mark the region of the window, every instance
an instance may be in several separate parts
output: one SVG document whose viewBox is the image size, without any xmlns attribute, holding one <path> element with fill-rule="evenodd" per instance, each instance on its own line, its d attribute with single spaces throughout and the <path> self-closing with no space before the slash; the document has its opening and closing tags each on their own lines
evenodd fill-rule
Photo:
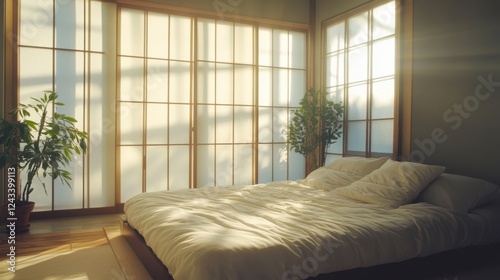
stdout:
<svg viewBox="0 0 500 280">
<path fill-rule="evenodd" d="M 332 19 L 324 23 L 323 29 L 325 65 L 324 76 L 324 85 L 332 100 L 344 102 L 345 108 L 343 140 L 336 143 L 329 148 L 327 161 L 346 155 L 354 155 L 370 157 L 380 155 L 392 155 L 395 141 L 394 131 L 395 121 L 395 106 L 397 98 L 396 43 L 397 39 L 396 22 L 398 1 L 377 1 L 352 11 L 340 17 Z"/>
</svg>

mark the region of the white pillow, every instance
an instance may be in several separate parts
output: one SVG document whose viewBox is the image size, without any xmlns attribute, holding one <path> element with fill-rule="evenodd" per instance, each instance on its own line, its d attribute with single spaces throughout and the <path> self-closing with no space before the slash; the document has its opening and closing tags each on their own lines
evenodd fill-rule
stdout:
<svg viewBox="0 0 500 280">
<path fill-rule="evenodd" d="M 486 204 L 492 201 L 498 197 L 499 187 L 496 185 L 487 181 L 470 177 L 459 175 L 444 173 L 435 180 L 426 188 L 421 192 L 416 201 L 419 202 L 427 202 L 434 205 L 457 211 L 466 212 Z"/>
<path fill-rule="evenodd" d="M 375 170 L 379 168 L 389 159 L 388 157 L 376 158 L 352 157 L 343 157 L 325 165 L 326 168 L 331 169 L 338 171 L 347 173 L 361 176 L 365 176 L 369 174 Z"/>
<path fill-rule="evenodd" d="M 305 179 L 304 179 L 299 182 L 303 184 L 314 188 L 323 190 L 330 191 L 336 188 L 343 187 L 349 185 L 353 182 L 362 178 L 362 176 L 356 175 L 351 174 L 330 169 L 323 167 L 321 167 L 311 172 Z"/>
<path fill-rule="evenodd" d="M 406 162 L 400 162 L 389 160 L 378 169 L 368 175 L 346 187 L 336 189 L 335 192 L 344 197 L 360 201 L 379 205 L 390 208 L 396 208 L 414 201 L 422 190 L 433 180 L 443 173 L 445 168 L 441 166 L 426 165 L 418 163 Z"/>
</svg>

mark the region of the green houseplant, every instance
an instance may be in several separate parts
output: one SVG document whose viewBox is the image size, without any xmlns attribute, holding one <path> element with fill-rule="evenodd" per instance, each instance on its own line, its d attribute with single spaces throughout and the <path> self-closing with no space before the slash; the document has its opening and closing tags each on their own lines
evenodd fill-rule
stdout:
<svg viewBox="0 0 500 280">
<path fill-rule="evenodd" d="M 6 217 L 11 216 L 15 213 L 16 216 L 22 212 L 21 207 L 28 207 L 28 219 L 35 202 L 30 201 L 29 197 L 35 186 L 41 185 L 47 194 L 46 186 L 41 179 L 49 176 L 53 180 L 60 179 L 64 185 L 70 186 L 71 173 L 64 168 L 71 162 L 74 154 L 85 154 L 87 149 L 86 145 L 87 133 L 77 129 L 75 125 L 77 120 L 64 114 L 57 113 L 57 106 L 65 105 L 57 100 L 58 94 L 51 91 L 45 91 L 42 98 L 32 98 L 34 104 L 19 104 L 18 108 L 9 113 L 16 116 L 18 120 L 12 121 L 0 118 L 0 163 L 0 169 L 7 167 L 11 169 L 15 167 L 16 173 L 23 170 L 27 176 L 21 191 L 16 190 L 15 198 L 9 191 L 7 204 L 3 206 Z M 24 231 L 29 229 L 27 222 L 24 226 L 18 217 L 16 231 Z M 8 213 L 15 206 L 15 212 Z M 34 182 L 36 178 L 40 182 Z"/>
<path fill-rule="evenodd" d="M 290 145 L 290 149 L 306 157 L 307 164 L 307 173 L 323 165 L 325 161 L 327 148 L 341 136 L 344 108 L 341 102 L 335 102 L 327 99 L 327 93 L 322 91 L 311 88 L 305 94 L 301 100 L 299 108 L 293 111 L 294 115 L 288 128 L 288 140 Z"/>
</svg>

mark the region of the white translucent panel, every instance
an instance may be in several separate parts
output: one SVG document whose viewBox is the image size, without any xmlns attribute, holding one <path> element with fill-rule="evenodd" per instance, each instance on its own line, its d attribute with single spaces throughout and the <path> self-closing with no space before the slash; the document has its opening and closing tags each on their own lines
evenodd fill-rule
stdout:
<svg viewBox="0 0 500 280">
<path fill-rule="evenodd" d="M 216 163 L 215 177 L 217 186 L 224 186 L 233 185 L 233 153 L 232 149 L 233 149 L 231 145 L 216 145 L 216 155 L 215 159 Z"/>
<path fill-rule="evenodd" d="M 216 106 L 216 143 L 233 143 L 233 106 Z"/>
<path fill-rule="evenodd" d="M 289 88 L 289 71 L 285 69 L 274 69 L 273 72 L 273 106 L 288 106 Z"/>
<path fill-rule="evenodd" d="M 169 181 L 169 185 L 168 183 L 169 190 L 188 189 L 190 185 L 190 157 L 189 146 L 183 145 L 181 146 L 170 146 L 169 151 Z"/>
<path fill-rule="evenodd" d="M 266 66 L 272 66 L 273 51 L 273 34 L 272 29 L 264 28 L 259 28 L 258 36 L 258 41 L 259 47 L 258 51 L 259 55 L 259 65 Z"/>
<path fill-rule="evenodd" d="M 349 83 L 352 83 L 367 80 L 368 78 L 368 48 L 365 44 L 364 46 L 354 48 L 349 50 L 348 57 L 348 79 Z"/>
<path fill-rule="evenodd" d="M 29 200 L 36 202 L 35 206 L 34 211 L 48 211 L 52 210 L 52 196 L 53 194 L 52 181 L 49 175 L 44 179 L 41 175 L 40 180 L 34 179 L 31 186 L 33 189 L 32 193 L 29 196 Z M 20 170 L 19 183 L 23 189 L 27 180 L 27 172 Z M 43 184 L 45 184 L 45 188 L 44 190 Z M 64 187 L 68 188 L 67 186 Z"/>
<path fill-rule="evenodd" d="M 168 115 L 169 112 L 167 104 L 150 104 L 152 103 L 146 105 L 146 118 L 146 144 L 168 144 L 168 126 L 169 122 Z"/>
<path fill-rule="evenodd" d="M 215 28 L 215 20 L 203 19 L 198 19 L 198 37 L 197 35 L 198 41 L 198 59 L 208 61 L 215 61 L 215 39 L 216 35 Z"/>
<path fill-rule="evenodd" d="M 369 27 L 368 20 L 368 12 L 365 12 L 353 17 L 348 20 L 348 28 L 349 36 L 348 38 L 349 46 L 353 46 L 367 42 L 369 37 L 368 34 Z"/>
<path fill-rule="evenodd" d="M 326 165 L 334 161 L 343 157 L 342 155 L 332 154 L 327 154 L 326 160 L 325 161 L 325 165 Z"/>
<path fill-rule="evenodd" d="M 197 148 L 197 175 L 196 173 L 197 179 L 197 186 L 195 187 L 215 186 L 215 167 L 214 163 L 215 157 L 215 146 L 211 145 L 208 146 L 204 145 L 198 145 Z"/>
<path fill-rule="evenodd" d="M 300 32 L 290 31 L 289 36 L 289 64 L 291 68 L 305 69 L 306 67 L 307 48 L 306 45 L 306 33 Z"/>
<path fill-rule="evenodd" d="M 200 105 L 197 109 L 198 120 L 197 121 L 197 137 L 198 143 L 202 144 L 211 143 L 215 143 L 215 106 Z"/>
<path fill-rule="evenodd" d="M 206 103 L 215 104 L 215 64 L 211 63 L 199 62 L 197 68 L 198 72 L 197 77 L 197 103 Z"/>
<path fill-rule="evenodd" d="M 120 102 L 120 122 L 120 144 L 142 144 L 143 140 L 142 132 L 143 128 L 143 104 L 139 103 L 132 103 Z"/>
<path fill-rule="evenodd" d="M 55 44 L 57 48 L 84 50 L 85 28 L 85 13 L 83 12 L 85 9 L 85 4 L 83 0 L 66 1 L 64 5 L 57 5 L 57 9 L 55 15 L 55 29 L 56 35 L 55 40 Z"/>
<path fill-rule="evenodd" d="M 393 151 L 394 124 L 392 120 L 381 120 L 379 121 L 373 121 L 371 124 L 371 151 L 378 153 L 392 153 Z"/>
<path fill-rule="evenodd" d="M 350 151 L 364 152 L 366 149 L 366 121 L 360 121 L 358 122 L 349 122 L 347 125 L 348 137 L 347 150 Z"/>
<path fill-rule="evenodd" d="M 233 104 L 233 64 L 216 64 L 216 104 Z"/>
<path fill-rule="evenodd" d="M 121 13 L 120 30 L 120 54 L 125 55 L 144 56 L 144 42 L 145 38 L 144 21 L 144 16 L 145 16 L 143 11 L 135 10 L 123 9 Z"/>
<path fill-rule="evenodd" d="M 272 108 L 259 108 L 258 125 L 258 138 L 259 142 L 272 142 L 272 138 L 273 136 L 272 132 L 273 126 L 272 127 L 273 119 L 273 112 Z"/>
<path fill-rule="evenodd" d="M 253 149 L 252 145 L 234 145 L 234 176 L 233 180 L 235 185 L 247 185 L 252 184 L 253 180 Z"/>
<path fill-rule="evenodd" d="M 259 79 L 258 83 L 259 89 L 258 104 L 261 106 L 272 106 L 273 94 L 272 96 L 273 89 L 272 74 L 272 68 L 263 67 L 259 67 Z"/>
<path fill-rule="evenodd" d="M 367 101 L 368 96 L 367 91 L 367 84 L 363 84 L 355 86 L 349 87 L 348 92 L 348 101 L 347 114 L 348 112 L 347 119 L 350 120 L 362 120 L 367 118 L 367 105 L 368 99 Z"/>
<path fill-rule="evenodd" d="M 337 86 L 345 83 L 345 56 L 344 52 L 340 52 L 332 55 L 328 55 L 326 59 L 326 86 L 328 87 Z"/>
<path fill-rule="evenodd" d="M 52 51 L 44 49 L 20 48 L 19 61 L 19 77 L 20 103 L 31 103 L 31 97 L 39 98 L 39 97 L 43 96 L 43 91 L 52 89 L 52 74 L 46 69 L 52 69 L 53 61 Z M 35 65 L 44 65 L 44 67 L 32 67 Z"/>
<path fill-rule="evenodd" d="M 235 106 L 234 109 L 234 143 L 252 143 L 253 137 L 252 133 L 253 131 L 253 120 L 252 118 L 253 114 L 252 107 L 248 106 Z"/>
<path fill-rule="evenodd" d="M 144 97 L 144 60 L 140 58 L 121 57 L 120 64 L 120 94 L 119 100 L 126 101 L 143 101 Z"/>
<path fill-rule="evenodd" d="M 148 57 L 161 58 L 168 59 L 168 50 L 169 38 L 168 34 L 169 26 L 169 16 L 164 14 L 150 12 L 148 15 L 147 36 L 148 44 L 147 42 Z"/>
<path fill-rule="evenodd" d="M 70 163 L 66 165 L 65 170 L 71 173 L 72 180 L 69 181 L 71 187 L 63 183 L 59 178 L 54 181 L 54 210 L 69 209 L 77 209 L 82 207 L 82 202 L 84 198 L 83 194 L 84 186 L 84 160 L 81 155 L 75 155 Z"/>
<path fill-rule="evenodd" d="M 288 121 L 288 111 L 287 109 L 279 108 L 275 108 L 273 111 L 273 141 L 276 142 L 285 142 L 286 140 Z"/>
<path fill-rule="evenodd" d="M 300 101 L 303 97 L 306 91 L 306 72 L 303 70 L 290 70 L 289 90 L 290 94 L 289 99 L 290 101 L 289 106 L 293 107 L 297 107 L 300 105 Z"/>
<path fill-rule="evenodd" d="M 147 64 L 147 102 L 168 102 L 168 91 L 169 85 L 168 74 L 169 68 L 168 61 L 152 59 L 148 59 Z"/>
<path fill-rule="evenodd" d="M 335 153 L 342 154 L 343 150 L 343 135 L 345 134 L 341 134 L 341 136 L 333 143 L 328 146 L 327 151 L 327 152 L 331 153 Z"/>
<path fill-rule="evenodd" d="M 190 120 L 190 105 L 179 105 L 173 104 L 169 106 L 169 126 L 168 124 L 169 132 L 169 138 L 170 144 L 185 144 L 189 143 L 190 135 L 191 131 Z"/>
<path fill-rule="evenodd" d="M 274 144 L 273 147 L 273 180 L 276 181 L 281 181 L 288 180 L 288 152 L 287 145 L 285 144 Z"/>
<path fill-rule="evenodd" d="M 234 103 L 244 105 L 252 105 L 254 96 L 253 93 L 254 92 L 253 87 L 254 89 L 253 66 L 238 65 L 234 65 L 234 90 L 235 88 L 234 97 Z"/>
<path fill-rule="evenodd" d="M 257 166 L 258 170 L 258 183 L 265 183 L 273 181 L 273 155 L 272 150 L 273 144 L 258 144 L 258 162 Z"/>
<path fill-rule="evenodd" d="M 394 34 L 396 26 L 396 5 L 394 0 L 388 3 L 373 9 L 373 39 L 376 39 Z"/>
<path fill-rule="evenodd" d="M 218 21 L 216 27 L 216 60 L 219 62 L 233 62 L 233 56 L 234 36 L 233 23 L 231 22 Z"/>
<path fill-rule="evenodd" d="M 394 88 L 394 79 L 380 80 L 382 81 L 373 82 L 372 87 L 372 119 L 389 118 L 394 118 L 395 95 Z"/>
<path fill-rule="evenodd" d="M 372 77 L 377 78 L 385 76 L 394 75 L 395 73 L 395 40 L 393 36 L 389 38 L 374 43 L 372 51 L 373 52 L 372 67 Z"/>
<path fill-rule="evenodd" d="M 120 149 L 120 182 L 121 197 L 120 201 L 123 203 L 134 196 L 138 194 L 142 193 L 142 174 L 143 168 L 142 164 L 143 160 L 143 152 L 141 146 L 121 146 Z"/>
<path fill-rule="evenodd" d="M 273 50 L 273 66 L 278 67 L 289 67 L 289 62 L 288 60 L 289 56 L 289 40 L 288 42 L 289 36 L 287 30 L 273 30 L 273 46 L 272 44 Z"/>
<path fill-rule="evenodd" d="M 304 179 L 305 177 L 305 157 L 302 155 L 292 151 L 289 151 L 289 178 L 286 179 L 289 180 L 293 180 Z"/>
<path fill-rule="evenodd" d="M 250 25 L 239 24 L 235 24 L 234 39 L 235 48 L 234 49 L 234 59 L 235 63 L 253 64 L 253 44 L 254 46 L 253 37 L 253 27 Z"/>
<path fill-rule="evenodd" d="M 170 61 L 169 97 L 169 101 L 177 103 L 189 103 L 191 99 L 191 82 L 190 63 L 186 62 Z"/>
<path fill-rule="evenodd" d="M 146 166 L 145 170 L 146 180 L 146 192 L 151 192 L 156 191 L 167 190 L 168 182 L 168 148 L 165 146 L 151 146 L 146 148 Z"/>
<path fill-rule="evenodd" d="M 343 21 L 341 22 L 331 26 L 327 27 L 326 32 L 326 50 L 327 54 L 333 52 L 344 49 L 345 47 L 345 22 Z"/>
<path fill-rule="evenodd" d="M 112 31 L 114 34 L 116 19 L 116 5 L 109 3 L 95 1 L 91 1 L 90 4 L 91 13 L 90 14 L 90 49 L 93 51 L 104 51 L 108 47 L 110 47 L 111 42 L 113 42 L 115 37 L 110 34 Z"/>
<path fill-rule="evenodd" d="M 51 47 L 53 46 L 53 16 L 54 18 L 53 9 L 53 1 L 47 1 L 42 2 L 38 1 L 28 1 L 20 1 L 19 10 L 19 44 L 32 46 Z"/>
<path fill-rule="evenodd" d="M 170 58 L 175 59 L 189 61 L 191 58 L 191 20 L 189 17 L 175 16 L 170 16 Z"/>
<path fill-rule="evenodd" d="M 327 91 L 328 92 L 327 97 L 328 100 L 336 102 L 344 102 L 344 88 L 342 87 L 335 87 L 331 88 L 328 88 Z"/>
</svg>

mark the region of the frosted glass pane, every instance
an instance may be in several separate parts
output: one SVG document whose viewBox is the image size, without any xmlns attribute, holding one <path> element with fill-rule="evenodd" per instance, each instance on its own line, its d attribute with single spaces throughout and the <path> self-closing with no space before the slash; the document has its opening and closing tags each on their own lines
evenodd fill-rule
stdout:
<svg viewBox="0 0 500 280">
<path fill-rule="evenodd" d="M 217 145 L 216 148 L 216 173 L 215 171 L 216 185 L 219 186 L 224 186 L 233 185 L 233 161 L 232 146 L 228 145 Z"/>
<path fill-rule="evenodd" d="M 284 144 L 274 144 L 273 147 L 273 180 L 276 181 L 280 181 L 287 180 L 288 178 L 288 150 L 286 145 Z"/>
<path fill-rule="evenodd" d="M 169 96 L 170 102 L 181 103 L 189 103 L 191 99 L 190 97 L 191 93 L 191 85 L 190 62 L 182 62 L 170 61 L 170 80 Z"/>
<path fill-rule="evenodd" d="M 339 54 L 331 55 L 327 56 L 326 63 L 326 86 L 329 87 L 336 86 L 344 84 L 345 76 L 345 70 L 344 72 L 345 64 L 345 57 L 343 52 L 337 53 Z"/>
<path fill-rule="evenodd" d="M 143 101 L 144 97 L 144 60 L 140 58 L 121 57 L 120 74 L 120 100 L 125 101 Z"/>
<path fill-rule="evenodd" d="M 211 61 L 215 61 L 215 39 L 216 35 L 215 30 L 215 21 L 206 19 L 198 19 L 198 59 L 201 60 Z"/>
<path fill-rule="evenodd" d="M 128 103 L 122 102 L 120 105 L 120 126 L 121 144 L 142 144 L 143 114 L 143 104 L 137 103 Z"/>
<path fill-rule="evenodd" d="M 367 80 L 368 78 L 368 49 L 366 45 L 359 47 L 349 50 L 348 59 L 349 59 L 348 64 L 348 75 L 349 75 L 348 79 L 349 83 L 352 83 Z"/>
<path fill-rule="evenodd" d="M 259 137 L 259 142 L 272 142 L 272 135 L 273 137 L 272 130 L 273 117 L 272 112 L 274 111 L 270 108 L 259 108 L 259 117 L 258 115 L 259 128 L 258 133 Z"/>
<path fill-rule="evenodd" d="M 168 151 L 167 147 L 163 146 L 158 147 L 146 147 L 146 192 L 150 192 L 163 190 L 167 190 L 168 182 L 168 159 L 167 155 Z"/>
<path fill-rule="evenodd" d="M 366 124 L 365 120 L 360 122 L 349 122 L 348 125 L 347 130 L 349 134 L 348 135 L 348 140 L 347 147 L 348 151 L 353 151 L 364 152 L 366 149 Z"/>
<path fill-rule="evenodd" d="M 189 61 L 191 58 L 191 19 L 188 17 L 174 16 L 170 16 L 170 58 L 175 59 Z"/>
<path fill-rule="evenodd" d="M 253 105 L 253 87 L 254 83 L 253 72 L 253 66 L 234 65 L 234 86 L 235 90 L 234 97 L 234 103 L 244 105 Z"/>
<path fill-rule="evenodd" d="M 272 66 L 272 56 L 273 58 L 272 49 L 272 44 L 273 40 L 272 33 L 272 29 L 263 28 L 259 28 L 259 44 L 259 65 L 266 66 Z"/>
<path fill-rule="evenodd" d="M 188 189 L 190 182 L 190 159 L 189 146 L 171 146 L 169 153 L 169 190 Z"/>
<path fill-rule="evenodd" d="M 259 144 L 258 147 L 258 166 L 257 164 L 258 172 L 258 183 L 262 183 L 271 182 L 273 179 L 273 167 L 272 165 L 273 161 L 272 144 Z"/>
<path fill-rule="evenodd" d="M 170 105 L 169 116 L 169 127 L 168 125 L 169 130 L 170 144 L 185 144 L 189 143 L 189 139 L 191 130 L 190 121 L 190 105 Z"/>
<path fill-rule="evenodd" d="M 211 145 L 209 146 L 198 145 L 197 148 L 197 187 L 215 186 L 215 165 L 214 167 L 215 151 L 214 146 Z"/>
<path fill-rule="evenodd" d="M 395 33 L 396 15 L 396 5 L 394 1 L 388 3 L 374 9 L 373 12 L 373 39 L 377 39 L 383 37 L 394 34 Z"/>
<path fill-rule="evenodd" d="M 344 88 L 342 87 L 333 87 L 335 88 L 331 88 L 327 89 L 328 94 L 327 95 L 327 99 L 336 102 L 343 102 L 344 104 Z"/>
<path fill-rule="evenodd" d="M 293 107 L 297 107 L 300 105 L 300 101 L 304 95 L 306 91 L 306 72 L 302 70 L 290 70 L 290 94 L 289 98 L 290 102 L 289 106 Z"/>
<path fill-rule="evenodd" d="M 198 91 L 197 98 L 197 103 L 206 103 L 215 104 L 215 63 L 209 63 L 199 62 L 197 67 L 198 71 L 197 81 L 198 85 L 197 90 Z"/>
<path fill-rule="evenodd" d="M 395 73 L 395 41 L 394 37 L 390 37 L 390 38 L 377 42 L 373 44 L 373 57 L 372 61 L 373 65 L 372 74 L 373 78 L 376 78 L 385 76 L 394 75 Z"/>
<path fill-rule="evenodd" d="M 389 153 L 393 153 L 393 143 L 394 127 L 393 120 L 383 120 L 379 121 L 373 121 L 371 125 L 372 125 L 371 130 L 371 146 L 372 152 Z"/>
<path fill-rule="evenodd" d="M 19 42 L 22 45 L 49 47 L 53 47 L 53 1 L 47 1 L 42 2 L 38 1 L 19 1 L 20 3 L 19 9 L 20 13 Z M 40 66 L 44 64 L 36 64 Z"/>
<path fill-rule="evenodd" d="M 252 162 L 253 154 L 253 150 L 252 145 L 234 145 L 234 185 L 245 185 L 252 184 L 253 166 L 253 160 Z"/>
<path fill-rule="evenodd" d="M 149 59 L 147 62 L 147 102 L 168 102 L 168 61 L 161 60 Z"/>
<path fill-rule="evenodd" d="M 345 48 L 345 22 L 340 22 L 340 23 L 330 26 L 327 28 L 326 33 L 327 38 L 326 41 L 326 52 L 329 53 L 337 51 Z"/>
<path fill-rule="evenodd" d="M 148 57 L 163 58 L 165 59 L 168 58 L 168 43 L 169 35 L 168 37 L 169 23 L 169 19 L 168 15 L 150 12 L 148 15 L 148 32 L 147 36 L 148 40 Z"/>
<path fill-rule="evenodd" d="M 123 9 L 121 13 L 120 32 L 120 53 L 123 55 L 127 55 L 144 56 L 144 12 L 136 10 Z"/>
<path fill-rule="evenodd" d="M 369 37 L 368 34 L 368 11 L 353 17 L 348 20 L 349 38 L 349 46 L 353 46 L 367 42 Z"/>
<path fill-rule="evenodd" d="M 64 168 L 71 173 L 72 180 L 70 180 L 70 184 L 71 188 L 66 185 L 62 184 L 61 180 L 57 179 L 54 182 L 54 210 L 69 209 L 76 209 L 81 208 L 83 199 L 83 182 L 84 178 L 83 171 L 83 158 L 80 156 L 74 156 L 72 161 Z"/>
<path fill-rule="evenodd" d="M 289 93 L 288 95 L 289 90 L 288 86 L 289 84 L 289 76 L 288 78 L 289 71 L 285 69 L 274 69 L 273 82 L 273 106 L 288 106 L 288 99 Z"/>
<path fill-rule="evenodd" d="M 362 120 L 367 118 L 367 84 L 360 84 L 362 85 L 354 86 L 350 87 L 348 91 L 348 106 L 347 110 L 348 116 L 348 120 Z"/>
<path fill-rule="evenodd" d="M 51 72 L 46 72 L 52 70 L 53 60 L 52 51 L 43 49 L 20 48 L 19 65 L 20 99 L 20 103 L 30 103 L 31 101 L 30 97 L 39 97 L 43 96 L 42 90 L 52 89 L 52 76 Z M 44 65 L 44 67 L 33 67 L 33 65 Z"/>
<path fill-rule="evenodd" d="M 120 147 L 120 173 L 119 171 L 121 182 L 120 188 L 121 190 L 121 202 L 125 202 L 132 197 L 142 192 L 142 164 L 143 160 L 142 147 L 132 146 L 126 146 L 124 147 Z"/>
<path fill-rule="evenodd" d="M 80 50 L 84 49 L 85 29 L 85 15 L 83 12 L 85 9 L 83 0 L 66 1 L 63 5 L 57 5 L 57 9 L 55 15 L 55 19 L 56 27 L 55 25 L 56 37 L 55 44 L 57 48 L 74 49 Z M 46 10 L 42 13 L 45 14 Z"/>
<path fill-rule="evenodd" d="M 292 151 L 289 151 L 289 176 L 288 180 L 293 180 L 304 179 L 305 177 L 305 157 L 302 155 Z"/>
<path fill-rule="evenodd" d="M 233 104 L 233 66 L 230 64 L 216 64 L 216 104 Z"/>
<path fill-rule="evenodd" d="M 273 86 L 272 79 L 272 69 L 270 68 L 264 67 L 260 67 L 259 70 L 259 105 L 262 106 L 272 106 L 272 90 Z"/>
<path fill-rule="evenodd" d="M 288 122 L 288 109 L 276 108 L 273 111 L 273 141 L 276 142 L 283 142 L 287 141 L 286 138 Z"/>
<path fill-rule="evenodd" d="M 234 129 L 234 143 L 251 143 L 253 138 L 252 132 L 253 130 L 252 111 L 252 107 L 246 106 L 236 106 L 234 109 L 234 116 L 235 120 Z"/>
<path fill-rule="evenodd" d="M 34 211 L 48 211 L 52 210 L 52 193 L 53 195 L 52 181 L 49 176 L 45 178 L 41 178 L 41 182 L 37 179 L 33 181 L 32 185 L 33 189 L 34 189 L 30 195 L 30 200 L 36 202 L 35 206 Z M 27 182 L 27 175 L 25 171 L 20 171 L 20 176 L 19 181 L 22 186 L 24 186 L 24 183 Z M 45 183 L 47 193 L 46 194 L 42 183 Z M 66 185 L 65 188 L 69 188 Z"/>
<path fill-rule="evenodd" d="M 216 106 L 216 143 L 232 143 L 233 139 L 233 106 Z"/>
<path fill-rule="evenodd" d="M 233 38 L 234 40 L 233 34 L 234 30 L 233 29 L 233 23 L 228 22 L 218 21 L 216 27 L 216 60 L 219 62 L 233 62 Z"/>
<path fill-rule="evenodd" d="M 114 41 L 116 36 L 112 36 L 106 32 L 112 32 L 109 30 L 115 30 L 116 16 L 116 6 L 110 3 L 91 1 L 90 3 L 91 7 L 90 20 L 90 49 L 93 51 L 104 51 L 106 47 L 110 47 L 112 41 Z"/>
<path fill-rule="evenodd" d="M 197 137 L 198 143 L 204 144 L 207 143 L 215 143 L 215 106 L 210 106 L 200 105 L 197 109 L 198 116 L 197 131 Z"/>
<path fill-rule="evenodd" d="M 295 32 L 291 31 L 289 34 L 289 55 L 290 67 L 293 68 L 306 69 L 306 58 L 307 54 L 306 49 L 307 51 L 306 44 L 306 34 L 302 32 Z"/>
<path fill-rule="evenodd" d="M 394 118 L 394 108 L 395 104 L 394 95 L 395 97 L 394 88 L 394 79 L 388 79 L 386 80 L 378 81 L 373 83 L 372 88 L 372 119 L 387 118 Z"/>
<path fill-rule="evenodd" d="M 327 148 L 327 152 L 331 153 L 335 153 L 342 154 L 343 150 L 343 134 L 341 134 L 341 136 L 333 143 Z"/>
<path fill-rule="evenodd" d="M 146 130 L 147 138 L 146 144 L 168 144 L 168 105 L 164 104 L 147 104 L 147 126 Z"/>
<path fill-rule="evenodd" d="M 253 64 L 253 28 L 251 25 L 235 24 L 235 33 L 234 31 L 235 36 L 234 40 L 235 46 L 234 53 L 235 59 L 235 63 Z"/>
<path fill-rule="evenodd" d="M 274 30 L 273 33 L 273 66 L 280 67 L 288 67 L 289 63 L 288 58 L 289 52 L 288 43 L 289 45 L 288 38 L 288 31 L 284 30 Z"/>
</svg>

